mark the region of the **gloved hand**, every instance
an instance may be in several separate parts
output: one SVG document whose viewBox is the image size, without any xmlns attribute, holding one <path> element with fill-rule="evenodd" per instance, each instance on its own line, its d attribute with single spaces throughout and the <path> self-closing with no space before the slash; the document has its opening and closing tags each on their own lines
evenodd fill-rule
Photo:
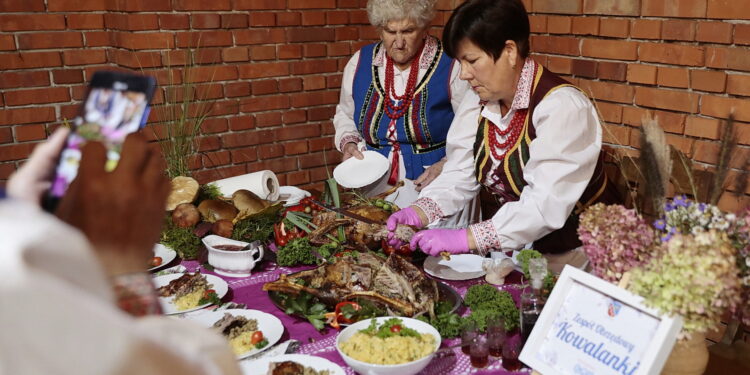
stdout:
<svg viewBox="0 0 750 375">
<path fill-rule="evenodd" d="M 416 233 L 412 238 L 410 242 L 410 246 L 412 250 L 420 249 L 428 255 L 437 256 L 444 251 L 454 254 L 466 253 L 470 252 L 468 240 L 467 229 L 432 229 Z"/>
<path fill-rule="evenodd" d="M 418 213 L 411 206 L 400 210 L 392 214 L 387 221 L 386 226 L 389 232 L 387 242 L 391 246 L 398 248 L 406 243 L 397 238 L 394 233 L 398 225 L 407 225 L 419 228 L 425 227 Z"/>
</svg>

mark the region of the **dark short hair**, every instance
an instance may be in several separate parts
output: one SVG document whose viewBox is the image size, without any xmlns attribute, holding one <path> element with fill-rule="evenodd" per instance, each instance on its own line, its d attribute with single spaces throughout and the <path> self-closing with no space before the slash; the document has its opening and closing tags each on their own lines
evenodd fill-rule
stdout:
<svg viewBox="0 0 750 375">
<path fill-rule="evenodd" d="M 497 60 L 500 56 L 507 40 L 513 40 L 518 47 L 520 55 L 525 58 L 529 53 L 529 44 L 530 26 L 527 13 L 521 0 L 467 0 L 453 11 L 443 31 L 443 41 L 446 53 L 453 58 L 457 57 L 459 43 L 467 39 Z"/>
</svg>

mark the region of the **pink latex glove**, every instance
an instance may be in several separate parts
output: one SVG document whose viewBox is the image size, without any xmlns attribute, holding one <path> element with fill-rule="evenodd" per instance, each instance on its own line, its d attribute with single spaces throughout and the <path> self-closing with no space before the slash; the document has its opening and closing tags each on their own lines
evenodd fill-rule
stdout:
<svg viewBox="0 0 750 375">
<path fill-rule="evenodd" d="M 417 212 L 411 207 L 407 207 L 392 214 L 387 221 L 386 225 L 389 232 L 388 235 L 387 243 L 391 246 L 398 248 L 406 243 L 395 237 L 394 233 L 398 225 L 409 225 L 417 228 L 421 228 L 424 226 Z"/>
<path fill-rule="evenodd" d="M 467 253 L 470 252 L 467 233 L 467 229 L 432 229 L 419 232 L 414 235 L 409 243 L 412 250 L 420 249 L 428 255 L 437 256 L 444 251 L 453 254 Z"/>
</svg>

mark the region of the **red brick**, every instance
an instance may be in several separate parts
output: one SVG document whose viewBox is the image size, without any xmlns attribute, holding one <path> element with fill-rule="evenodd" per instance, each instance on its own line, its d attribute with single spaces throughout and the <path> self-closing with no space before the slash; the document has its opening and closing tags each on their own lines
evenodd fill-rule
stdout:
<svg viewBox="0 0 750 375">
<path fill-rule="evenodd" d="M 59 52 L 27 52 L 23 53 L 0 53 L 0 70 L 22 69 L 35 68 L 42 68 L 58 66 L 62 66 L 62 61 Z"/>
<path fill-rule="evenodd" d="M 111 47 L 112 45 L 111 33 L 107 31 L 91 31 L 89 32 L 85 32 L 84 35 L 85 43 L 86 47 Z"/>
<path fill-rule="evenodd" d="M 737 44 L 747 45 L 750 44 L 750 25 L 746 24 L 736 24 L 734 32 L 734 43 Z M 730 30 L 728 37 L 731 37 L 732 33 L 731 34 L 731 27 Z"/>
<path fill-rule="evenodd" d="M 685 135 L 689 136 L 713 139 L 719 139 L 720 130 L 720 121 L 716 119 L 691 116 L 687 118 L 685 129 Z"/>
<path fill-rule="evenodd" d="M 36 145 L 35 143 L 20 143 L 22 144 L 17 144 L 2 146 L 0 146 L 0 161 L 5 161 L 26 159 L 30 154 Z"/>
<path fill-rule="evenodd" d="M 45 12 L 45 0 L 3 0 L 0 4 L 0 12 Z"/>
<path fill-rule="evenodd" d="M 272 60 L 276 59 L 276 50 L 275 46 L 254 46 L 250 48 L 250 58 L 255 61 L 256 60 Z"/>
<path fill-rule="evenodd" d="M 188 29 L 190 20 L 188 15 L 180 14 L 159 14 L 159 24 L 162 29 L 173 30 Z"/>
<path fill-rule="evenodd" d="M 291 95 L 291 103 L 292 107 L 296 108 L 303 107 L 315 106 L 327 104 L 334 104 L 338 103 L 339 97 L 338 92 L 328 91 L 326 92 L 315 92 L 295 94 Z"/>
<path fill-rule="evenodd" d="M 686 114 L 641 108 L 633 107 L 625 107 L 623 110 L 623 123 L 626 124 L 636 126 L 641 126 L 644 116 L 654 117 L 665 132 L 677 134 L 682 134 L 684 130 Z"/>
<path fill-rule="evenodd" d="M 96 0 L 79 0 L 75 1 L 67 0 L 47 0 L 48 11 L 52 12 L 67 11 L 107 11 L 107 2 Z"/>
<path fill-rule="evenodd" d="M 308 169 L 312 167 L 324 166 L 328 165 L 328 166 L 337 164 L 341 158 L 341 153 L 336 150 L 331 151 L 323 152 L 299 156 L 299 160 L 300 168 Z"/>
<path fill-rule="evenodd" d="M 658 20 L 644 19 L 634 19 L 630 28 L 631 32 L 631 37 L 638 39 L 661 39 L 661 25 L 662 21 Z"/>
<path fill-rule="evenodd" d="M 62 102 L 70 100 L 69 90 L 65 87 L 49 87 L 49 88 L 22 90 L 13 91 L 10 95 L 6 92 L 5 99 L 6 105 L 12 106 L 16 106 L 34 104 L 41 104 Z"/>
<path fill-rule="evenodd" d="M 741 1 L 727 0 L 708 0 L 707 15 L 708 18 L 730 19 L 750 19 L 750 9 L 745 2 Z"/>
<path fill-rule="evenodd" d="M 197 138 L 197 152 L 213 151 L 217 150 L 221 148 L 221 144 L 220 137 L 216 136 L 206 136 Z"/>
<path fill-rule="evenodd" d="M 331 9 L 336 8 L 336 0 L 288 0 L 288 9 L 316 9 L 327 8 Z"/>
<path fill-rule="evenodd" d="M 273 63 L 257 63 L 239 66 L 239 74 L 240 78 L 256 78 L 280 76 L 285 76 L 289 74 L 289 64 L 284 62 L 275 62 Z"/>
<path fill-rule="evenodd" d="M 257 154 L 257 147 L 243 147 L 245 148 L 231 149 L 231 159 L 233 163 L 243 163 L 255 161 L 258 159 Z"/>
<path fill-rule="evenodd" d="M 302 57 L 302 45 L 296 44 L 288 44 L 282 45 L 277 46 L 278 51 L 277 52 L 279 59 L 297 59 Z"/>
<path fill-rule="evenodd" d="M 247 98 L 241 100 L 239 110 L 242 112 L 255 112 L 276 110 L 290 108 L 290 100 L 288 95 L 275 95 L 273 96 L 267 96 Z"/>
<path fill-rule="evenodd" d="M 583 11 L 587 14 L 619 15 L 638 16 L 640 13 L 640 1 L 603 0 L 584 0 Z"/>
<path fill-rule="evenodd" d="M 628 85 L 597 81 L 592 81 L 581 79 L 577 85 L 590 95 L 590 97 L 601 100 L 623 103 L 633 103 L 634 88 Z"/>
<path fill-rule="evenodd" d="M 665 20 L 662 24 L 662 39 L 665 40 L 691 41 L 695 40 L 696 26 L 696 21 L 680 20 Z"/>
<path fill-rule="evenodd" d="M 158 11 L 172 11 L 171 0 L 110 0 L 110 10 L 115 10 L 123 12 L 135 12 Z"/>
<path fill-rule="evenodd" d="M 230 152 L 226 150 L 220 151 L 203 153 L 202 158 L 202 163 L 205 168 L 210 168 L 218 166 L 227 165 L 231 163 L 231 157 Z"/>
<path fill-rule="evenodd" d="M 221 14 L 221 29 L 238 28 L 247 28 L 249 25 L 248 16 L 247 14 L 234 13 L 230 14 Z"/>
<path fill-rule="evenodd" d="M 115 46 L 130 49 L 157 49 L 174 48 L 175 44 L 173 34 L 165 32 L 148 32 L 142 33 L 120 32 L 114 32 L 112 35 L 112 41 Z"/>
<path fill-rule="evenodd" d="M 594 60 L 588 60 L 574 59 L 572 63 L 571 73 L 575 75 L 580 77 L 595 78 L 597 70 L 597 62 Z"/>
<path fill-rule="evenodd" d="M 53 81 L 57 84 L 83 83 L 83 77 L 82 70 L 78 69 L 65 69 L 61 70 L 52 70 Z"/>
<path fill-rule="evenodd" d="M 638 43 L 625 41 L 613 40 L 589 39 L 583 39 L 581 50 L 581 54 L 584 56 L 610 59 L 627 60 L 636 60 L 638 56 Z"/>
<path fill-rule="evenodd" d="M 700 113 L 703 115 L 722 118 L 728 118 L 729 114 L 733 112 L 736 120 L 745 122 L 750 121 L 750 107 L 747 106 L 746 100 L 742 99 L 731 98 L 708 95 L 703 95 L 701 99 Z"/>
<path fill-rule="evenodd" d="M 34 125 L 28 125 L 18 126 L 14 127 L 15 140 L 18 142 L 32 141 L 39 140 L 43 140 L 47 138 L 45 126 L 41 124 L 36 124 Z"/>
<path fill-rule="evenodd" d="M 278 92 L 278 82 L 273 79 L 268 80 L 262 80 L 251 82 L 252 92 L 253 95 L 258 95 L 273 94 Z"/>
<path fill-rule="evenodd" d="M 691 70 L 691 87 L 695 90 L 715 92 L 725 92 L 727 77 L 725 73 L 720 71 L 700 70 Z"/>
<path fill-rule="evenodd" d="M 297 12 L 281 12 L 276 15 L 276 22 L 278 26 L 297 26 L 301 25 L 301 17 L 302 19 L 301 13 Z"/>
<path fill-rule="evenodd" d="M 574 17 L 572 21 L 572 33 L 579 35 L 598 35 L 600 26 L 599 17 Z"/>
<path fill-rule="evenodd" d="M 327 52 L 326 50 L 327 55 L 332 57 L 337 56 L 351 56 L 350 44 L 347 42 L 340 42 L 338 43 L 333 43 L 327 44 Z"/>
<path fill-rule="evenodd" d="M 249 61 L 249 53 L 247 47 L 231 47 L 227 48 L 222 48 L 222 59 L 226 62 L 230 62 Z"/>
<path fill-rule="evenodd" d="M 703 47 L 699 47 L 662 43 L 640 43 L 638 51 L 638 55 L 641 61 L 665 63 L 666 64 L 673 64 L 679 60 L 680 65 L 697 66 L 702 66 L 704 62 L 704 56 L 705 52 Z"/>
<path fill-rule="evenodd" d="M 58 14 L 25 14 L 21 15 L 11 14 L 0 14 L 0 31 L 32 31 L 55 30 L 65 30 L 65 16 Z"/>
<path fill-rule="evenodd" d="M 0 72 L 0 89 L 17 88 L 41 86 L 48 86 L 50 82 L 48 71 L 21 71 L 19 72 Z"/>
<path fill-rule="evenodd" d="M 327 83 L 327 87 L 330 89 L 340 89 L 341 86 L 342 74 L 336 74 L 334 75 L 328 75 L 326 78 Z"/>
<path fill-rule="evenodd" d="M 15 40 L 13 36 L 14 35 L 0 35 L 0 51 L 5 51 L 16 50 Z"/>
<path fill-rule="evenodd" d="M 568 55 L 580 55 L 579 42 L 579 38 L 552 36 L 545 36 L 531 35 L 531 45 L 534 52 L 545 53 L 550 53 Z"/>
<path fill-rule="evenodd" d="M 661 86 L 684 88 L 687 88 L 689 85 L 689 73 L 687 69 L 682 68 L 660 67 L 659 66 L 657 74 L 657 84 Z"/>
<path fill-rule="evenodd" d="M 551 34 L 570 34 L 571 30 L 572 22 L 571 17 L 565 16 L 547 16 L 547 32 Z"/>
<path fill-rule="evenodd" d="M 307 121 L 307 114 L 305 110 L 292 110 L 284 112 L 282 116 L 282 120 L 284 124 L 288 124 L 301 123 Z"/>
<path fill-rule="evenodd" d="M 333 117 L 335 110 L 335 106 L 328 106 L 324 107 L 320 107 L 312 108 L 308 110 L 308 120 L 311 121 L 329 120 Z"/>
<path fill-rule="evenodd" d="M 357 27 L 338 27 L 334 29 L 335 31 L 335 41 L 350 40 L 356 40 L 360 39 L 359 30 Z"/>
<path fill-rule="evenodd" d="M 576 0 L 563 1 L 553 0 L 536 0 L 532 2 L 531 12 L 538 13 L 551 13 L 574 14 L 580 14 L 582 11 L 582 0 Z"/>
<path fill-rule="evenodd" d="M 721 48 L 707 47 L 706 52 L 706 66 L 713 68 L 737 70 L 750 71 L 750 51 L 745 48 Z"/>
<path fill-rule="evenodd" d="M 722 43 L 727 44 L 732 42 L 733 26 L 732 24 L 724 22 L 713 22 L 709 21 L 707 22 L 698 22 L 697 26 L 696 39 L 697 41 L 701 42 Z"/>
<path fill-rule="evenodd" d="M 237 97 L 250 95 L 251 91 L 249 82 L 234 82 L 232 83 L 226 83 L 224 86 L 224 94 L 228 97 Z"/>
<path fill-rule="evenodd" d="M 303 50 L 304 56 L 309 58 L 310 57 L 327 57 L 327 49 L 326 44 L 305 44 Z"/>
<path fill-rule="evenodd" d="M 727 78 L 727 93 L 735 95 L 750 96 L 750 75 L 729 74 Z"/>
<path fill-rule="evenodd" d="M 326 42 L 335 40 L 335 33 L 333 28 L 320 28 L 308 27 L 306 28 L 293 28 L 287 29 L 287 40 L 292 43 L 303 42 Z"/>
<path fill-rule="evenodd" d="M 571 74 L 572 70 L 572 62 L 573 60 L 569 58 L 553 56 L 549 56 L 548 61 L 546 67 L 551 71 L 558 74 Z"/>
<path fill-rule="evenodd" d="M 38 107 L 36 108 L 2 109 L 0 109 L 0 125 L 11 125 L 31 123 L 52 122 L 55 118 L 55 112 L 53 107 Z"/>
<path fill-rule="evenodd" d="M 294 92 L 302 90 L 302 79 L 298 78 L 288 78 L 286 79 L 281 79 L 279 82 L 279 88 L 280 92 Z"/>
<path fill-rule="evenodd" d="M 71 14 L 67 16 L 67 24 L 69 29 L 77 30 L 96 29 L 104 29 L 104 16 L 101 14 Z"/>
<path fill-rule="evenodd" d="M 629 35 L 630 19 L 614 18 L 602 18 L 600 21 L 600 25 L 599 34 L 600 36 L 620 38 L 625 38 Z"/>
<path fill-rule="evenodd" d="M 272 28 L 273 29 L 263 29 L 237 30 L 233 31 L 235 38 L 235 42 L 237 45 L 250 44 L 258 44 L 281 43 L 285 41 L 285 37 L 284 30 Z"/>
<path fill-rule="evenodd" d="M 234 10 L 259 10 L 282 9 L 286 9 L 286 0 L 234 0 Z"/>
<path fill-rule="evenodd" d="M 191 24 L 194 29 L 216 29 L 221 27 L 221 15 L 213 13 L 211 14 L 195 14 L 191 15 Z"/>
<path fill-rule="evenodd" d="M 284 154 L 289 155 L 295 155 L 307 153 L 309 149 L 307 140 L 297 141 L 287 142 L 283 144 Z"/>
<path fill-rule="evenodd" d="M 225 148 L 241 147 L 242 146 L 259 145 L 261 141 L 270 142 L 274 141 L 274 132 L 267 130 L 265 131 L 245 131 L 229 133 L 221 135 L 222 143 Z M 266 136 L 270 136 L 267 139 Z"/>
<path fill-rule="evenodd" d="M 174 9 L 179 11 L 190 10 L 198 10 L 202 11 L 215 10 L 230 10 L 231 8 L 229 0 L 213 0 L 209 1 L 201 0 L 173 0 L 173 5 Z"/>
<path fill-rule="evenodd" d="M 113 63 L 120 66 L 134 69 L 138 69 L 150 67 L 156 67 L 161 66 L 160 55 L 158 52 L 140 52 L 118 49 L 110 49 L 108 52 L 109 60 Z"/>
<path fill-rule="evenodd" d="M 596 106 L 603 119 L 608 122 L 613 123 L 622 123 L 622 106 L 605 102 L 597 102 Z"/>
<path fill-rule="evenodd" d="M 18 34 L 18 49 L 55 49 L 71 47 L 83 47 L 83 42 L 81 33 L 75 32 L 52 32 L 54 33 L 26 34 Z"/>
<path fill-rule="evenodd" d="M 282 114 L 277 111 L 274 112 L 260 113 L 255 116 L 255 120 L 256 126 L 260 128 L 265 127 L 271 127 L 283 124 L 282 123 Z M 276 156 L 281 156 L 280 154 Z"/>
<path fill-rule="evenodd" d="M 532 15 L 534 14 L 530 15 L 529 14 L 530 30 L 531 33 L 547 33 L 547 16 L 543 15 Z"/>
<path fill-rule="evenodd" d="M 625 81 L 627 73 L 628 68 L 628 64 L 623 63 L 607 62 L 603 61 L 598 63 L 597 75 L 600 79 L 609 80 L 621 81 Z"/>
<path fill-rule="evenodd" d="M 69 50 L 63 51 L 63 61 L 65 65 L 80 65 L 101 64 L 106 62 L 106 56 L 104 50 L 96 50 L 90 49 L 88 50 Z"/>
<path fill-rule="evenodd" d="M 229 125 L 231 130 L 235 132 L 241 130 L 245 130 L 255 128 L 254 118 L 251 116 L 234 116 L 229 119 Z"/>
<path fill-rule="evenodd" d="M 302 25 L 307 26 L 321 26 L 326 24 L 326 13 L 322 11 L 309 11 L 302 13 Z"/>
<path fill-rule="evenodd" d="M 698 111 L 698 103 L 699 95 L 682 91 L 668 90 L 644 87 L 636 87 L 635 94 L 635 103 L 641 106 L 655 108 L 680 111 L 684 112 L 695 113 Z"/>
<path fill-rule="evenodd" d="M 197 47 L 220 46 L 229 46 L 233 44 L 233 36 L 231 31 L 203 31 L 201 32 L 183 32 L 175 34 L 175 42 L 178 47 Z"/>
<path fill-rule="evenodd" d="M 641 9 L 641 16 L 650 17 L 671 17 L 694 18 L 705 18 L 707 8 L 706 4 L 707 0 L 642 0 Z"/>
<path fill-rule="evenodd" d="M 10 162 L 12 163 L 6 163 L 0 164 L 0 179 L 8 179 L 16 170 L 15 163 Z"/>
<path fill-rule="evenodd" d="M 311 91 L 318 90 L 326 88 L 326 80 L 325 76 L 321 76 L 309 76 L 303 77 L 303 87 L 305 91 Z"/>
<path fill-rule="evenodd" d="M 0 144 L 14 143 L 13 142 L 13 138 L 12 127 L 6 126 L 2 127 L 0 127 Z"/>
<path fill-rule="evenodd" d="M 310 172 L 306 170 L 304 171 L 290 172 L 287 176 L 287 184 L 293 186 L 297 186 L 311 182 L 310 177 Z"/>
<path fill-rule="evenodd" d="M 291 63 L 292 67 L 291 72 L 293 74 L 310 74 L 317 73 L 336 72 L 338 69 L 335 61 L 331 60 L 308 60 L 304 61 L 296 62 Z"/>
</svg>

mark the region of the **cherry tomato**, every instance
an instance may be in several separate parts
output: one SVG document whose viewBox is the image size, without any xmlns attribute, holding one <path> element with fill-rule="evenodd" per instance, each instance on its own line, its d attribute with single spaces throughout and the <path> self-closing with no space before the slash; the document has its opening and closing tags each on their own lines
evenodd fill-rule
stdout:
<svg viewBox="0 0 750 375">
<path fill-rule="evenodd" d="M 251 339 L 251 344 L 253 344 L 254 345 L 263 340 L 264 337 L 262 332 L 260 331 L 256 331 L 252 334 Z"/>
<path fill-rule="evenodd" d="M 204 292 L 204 298 L 208 298 L 213 292 L 214 294 L 216 293 L 215 290 L 211 289 L 209 289 Z"/>
<path fill-rule="evenodd" d="M 156 267 L 161 265 L 163 261 L 163 260 L 161 257 L 155 256 L 151 259 L 150 266 L 152 267 Z"/>
<path fill-rule="evenodd" d="M 394 333 L 399 333 L 401 330 L 403 328 L 399 325 L 394 325 L 390 327 L 390 331 Z"/>
</svg>

